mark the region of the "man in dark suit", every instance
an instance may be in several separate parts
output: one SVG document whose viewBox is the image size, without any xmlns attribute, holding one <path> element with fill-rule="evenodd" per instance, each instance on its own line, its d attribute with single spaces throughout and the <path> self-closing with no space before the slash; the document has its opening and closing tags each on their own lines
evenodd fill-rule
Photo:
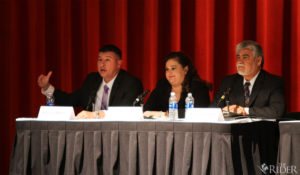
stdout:
<svg viewBox="0 0 300 175">
<path fill-rule="evenodd" d="M 237 62 L 236 64 L 238 73 L 224 78 L 221 81 L 220 89 L 214 98 L 211 106 L 222 107 L 223 111 L 227 111 L 226 101 L 229 101 L 229 111 L 241 115 L 248 115 L 263 118 L 280 118 L 285 112 L 286 102 L 285 104 L 284 85 L 284 80 L 277 76 L 271 74 L 262 69 L 264 61 L 264 57 L 262 47 L 254 41 L 243 41 L 237 45 L 236 50 L 237 58 Z"/>
<path fill-rule="evenodd" d="M 98 72 L 89 73 L 81 87 L 74 92 L 68 93 L 62 91 L 56 88 L 49 83 L 49 79 L 52 73 L 51 71 L 46 75 L 40 75 L 38 78 L 38 84 L 42 89 L 42 94 L 53 94 L 55 101 L 56 105 L 62 105 L 81 106 L 85 110 L 91 111 L 106 110 L 108 106 L 132 106 L 133 102 L 138 95 L 142 93 L 143 89 L 141 81 L 136 78 L 125 71 L 121 69 L 121 53 L 120 49 L 113 45 L 106 45 L 99 50 L 98 62 L 97 63 Z"/>
</svg>

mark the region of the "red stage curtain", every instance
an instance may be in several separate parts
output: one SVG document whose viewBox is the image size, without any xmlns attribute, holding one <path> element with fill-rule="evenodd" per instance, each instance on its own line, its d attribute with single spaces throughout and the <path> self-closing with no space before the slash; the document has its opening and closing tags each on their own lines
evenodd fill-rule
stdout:
<svg viewBox="0 0 300 175">
<path fill-rule="evenodd" d="M 163 58 L 170 52 L 182 50 L 192 58 L 201 77 L 214 84 L 214 93 L 217 89 L 221 78 L 226 75 L 235 73 L 235 45 L 241 41 L 247 39 L 256 40 L 262 45 L 265 55 L 265 62 L 264 69 L 272 73 L 282 76 L 286 81 L 286 94 L 288 106 L 287 112 L 300 111 L 300 86 L 299 82 L 300 72 L 300 47 L 300 2 L 295 0 L 160 0 L 29 0 L 0 0 L 0 24 L 1 92 L 1 115 L 0 129 L 1 139 L 0 174 L 7 174 L 9 165 L 9 157 L 15 133 L 14 120 L 18 117 L 37 116 L 40 105 L 44 104 L 45 99 L 36 83 L 38 75 L 53 70 L 51 81 L 57 88 L 71 92 L 80 86 L 88 72 L 95 71 L 99 46 L 106 44 L 113 43 L 121 48 L 123 52 L 123 68 L 142 80 L 145 88 L 153 89 L 158 79 L 164 76 Z"/>
</svg>

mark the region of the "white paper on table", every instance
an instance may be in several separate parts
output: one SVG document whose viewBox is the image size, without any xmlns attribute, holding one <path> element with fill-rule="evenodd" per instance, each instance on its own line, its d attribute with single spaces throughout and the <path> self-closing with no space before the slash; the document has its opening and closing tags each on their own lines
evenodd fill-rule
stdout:
<svg viewBox="0 0 300 175">
<path fill-rule="evenodd" d="M 187 110 L 185 116 L 185 121 L 192 122 L 219 122 L 224 121 L 224 118 L 222 112 L 220 108 L 191 108 Z"/>
<path fill-rule="evenodd" d="M 36 119 L 41 120 L 53 121 L 62 120 L 71 120 L 75 118 L 75 115 L 74 110 L 72 106 L 41 106 L 39 111 L 38 118 Z"/>
<path fill-rule="evenodd" d="M 119 107 L 108 107 L 108 109 L 106 112 L 104 120 L 109 120 L 126 121 L 138 121 L 143 119 L 143 112 L 142 107 L 136 106 L 138 107 L 124 107 L 126 106 L 121 107 L 117 106 Z"/>
</svg>

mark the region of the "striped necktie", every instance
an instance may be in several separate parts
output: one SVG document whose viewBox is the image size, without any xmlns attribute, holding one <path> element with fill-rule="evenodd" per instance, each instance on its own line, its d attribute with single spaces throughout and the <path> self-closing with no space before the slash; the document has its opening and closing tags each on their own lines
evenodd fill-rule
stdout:
<svg viewBox="0 0 300 175">
<path fill-rule="evenodd" d="M 249 91 L 250 82 L 246 82 L 244 85 L 244 90 L 245 102 L 245 106 L 248 107 L 249 106 L 250 98 L 250 89 Z"/>
</svg>

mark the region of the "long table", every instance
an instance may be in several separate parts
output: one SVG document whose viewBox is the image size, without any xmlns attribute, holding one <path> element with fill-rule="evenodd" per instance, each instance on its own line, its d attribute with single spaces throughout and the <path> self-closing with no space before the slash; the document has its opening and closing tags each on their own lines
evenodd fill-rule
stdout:
<svg viewBox="0 0 300 175">
<path fill-rule="evenodd" d="M 16 134 L 10 164 L 10 174 L 120 174 L 124 175 L 131 174 L 173 174 L 177 175 L 192 174 L 262 174 L 260 167 L 264 162 L 269 165 L 276 164 L 277 158 L 279 136 L 278 123 L 265 121 L 246 123 L 189 123 L 185 122 L 145 121 L 136 122 L 90 121 L 86 122 L 74 121 L 67 122 L 61 121 L 43 121 L 30 120 L 16 122 Z"/>
</svg>

